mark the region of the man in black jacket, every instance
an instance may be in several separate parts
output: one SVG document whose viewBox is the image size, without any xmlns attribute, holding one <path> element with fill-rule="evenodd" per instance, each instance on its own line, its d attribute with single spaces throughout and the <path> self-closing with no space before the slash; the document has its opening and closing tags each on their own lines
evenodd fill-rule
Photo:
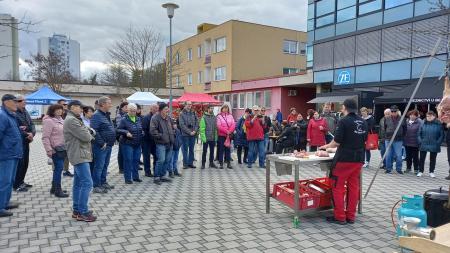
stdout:
<svg viewBox="0 0 450 253">
<path fill-rule="evenodd" d="M 16 174 L 13 188 L 19 192 L 26 192 L 32 185 L 25 183 L 24 180 L 28 169 L 29 163 L 29 159 L 30 143 L 32 142 L 36 132 L 34 123 L 33 123 L 29 114 L 25 107 L 26 107 L 25 97 L 19 94 L 20 95 L 16 95 L 17 109 L 15 116 L 22 136 L 23 156 L 19 161 Z"/>
<path fill-rule="evenodd" d="M 150 123 L 152 118 L 158 111 L 158 105 L 155 104 L 150 107 L 150 111 L 147 115 L 143 117 L 142 123 L 142 127 L 144 132 L 144 139 L 142 145 L 142 152 L 144 167 L 145 176 L 148 177 L 152 177 L 153 175 L 151 169 L 150 163 L 151 163 L 150 155 L 154 156 L 153 157 L 153 170 L 155 170 L 156 160 L 156 145 L 150 133 Z"/>
</svg>

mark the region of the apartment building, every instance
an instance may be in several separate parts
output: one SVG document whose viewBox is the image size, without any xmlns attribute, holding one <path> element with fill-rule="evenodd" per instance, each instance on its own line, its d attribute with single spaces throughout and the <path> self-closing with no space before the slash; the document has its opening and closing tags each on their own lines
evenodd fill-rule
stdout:
<svg viewBox="0 0 450 253">
<path fill-rule="evenodd" d="M 306 71 L 306 33 L 299 31 L 246 22 L 235 20 L 231 20 L 218 25 L 204 23 L 198 26 L 196 34 L 173 45 L 173 55 L 172 59 L 173 67 L 173 87 L 183 87 L 186 92 L 205 93 L 219 93 L 231 90 L 233 82 L 258 78 L 287 75 Z M 168 59 L 169 47 L 166 48 Z"/>
</svg>

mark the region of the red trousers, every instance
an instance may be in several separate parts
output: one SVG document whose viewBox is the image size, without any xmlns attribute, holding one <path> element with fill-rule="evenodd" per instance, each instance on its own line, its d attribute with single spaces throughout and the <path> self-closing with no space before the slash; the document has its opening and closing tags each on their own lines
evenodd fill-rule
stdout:
<svg viewBox="0 0 450 253">
<path fill-rule="evenodd" d="M 336 220 L 342 221 L 351 220 L 355 220 L 356 216 L 356 210 L 358 203 L 360 195 L 360 176 L 361 170 L 363 163 L 343 162 L 338 162 L 333 170 L 332 174 L 332 178 L 334 181 L 332 192 L 334 204 L 334 215 Z M 347 184 L 346 207 L 345 204 L 345 200 L 344 200 L 346 191 L 345 186 Z"/>
</svg>

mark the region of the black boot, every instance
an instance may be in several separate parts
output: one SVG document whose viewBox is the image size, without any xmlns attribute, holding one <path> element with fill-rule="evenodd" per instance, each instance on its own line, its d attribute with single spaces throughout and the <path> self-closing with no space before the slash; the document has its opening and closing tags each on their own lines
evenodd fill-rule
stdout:
<svg viewBox="0 0 450 253">
<path fill-rule="evenodd" d="M 229 169 L 233 169 L 232 165 L 231 167 L 231 162 L 227 162 L 227 168 Z"/>
<path fill-rule="evenodd" d="M 215 162 L 211 162 L 209 166 L 211 168 L 217 168 L 215 169 L 219 168 L 213 163 Z"/>
<path fill-rule="evenodd" d="M 55 183 L 52 182 L 52 185 L 50 190 L 50 194 L 54 194 L 55 192 Z"/>
<path fill-rule="evenodd" d="M 205 163 L 202 163 L 201 169 L 205 169 Z"/>
<path fill-rule="evenodd" d="M 62 184 L 56 184 L 55 187 L 55 196 L 59 198 L 66 198 L 70 196 L 62 190 L 61 185 Z"/>
<path fill-rule="evenodd" d="M 219 162 L 219 169 L 223 169 L 224 167 L 223 166 L 223 162 Z"/>
</svg>

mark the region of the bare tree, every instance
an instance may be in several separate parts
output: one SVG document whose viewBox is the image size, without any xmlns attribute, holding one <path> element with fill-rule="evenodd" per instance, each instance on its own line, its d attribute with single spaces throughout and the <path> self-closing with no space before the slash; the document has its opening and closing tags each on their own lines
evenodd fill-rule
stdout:
<svg viewBox="0 0 450 253">
<path fill-rule="evenodd" d="M 77 80 L 71 74 L 68 69 L 66 62 L 58 55 L 50 51 L 48 56 L 41 55 L 43 54 L 32 55 L 31 59 L 27 59 L 25 62 L 30 66 L 31 70 L 29 76 L 34 80 L 39 83 L 46 83 L 54 90 L 58 92 L 61 91 L 62 84 L 75 82 Z"/>
<path fill-rule="evenodd" d="M 130 26 L 130 27 L 121 38 L 114 43 L 107 51 L 112 63 L 117 65 L 121 65 L 127 70 L 128 74 L 134 76 L 133 81 L 133 85 L 137 85 L 141 91 L 147 90 L 150 88 L 150 84 L 145 82 L 144 74 L 146 69 L 152 69 L 156 62 L 159 61 L 162 43 L 162 38 L 160 33 L 152 29 L 144 28 L 139 30 Z"/>
</svg>

